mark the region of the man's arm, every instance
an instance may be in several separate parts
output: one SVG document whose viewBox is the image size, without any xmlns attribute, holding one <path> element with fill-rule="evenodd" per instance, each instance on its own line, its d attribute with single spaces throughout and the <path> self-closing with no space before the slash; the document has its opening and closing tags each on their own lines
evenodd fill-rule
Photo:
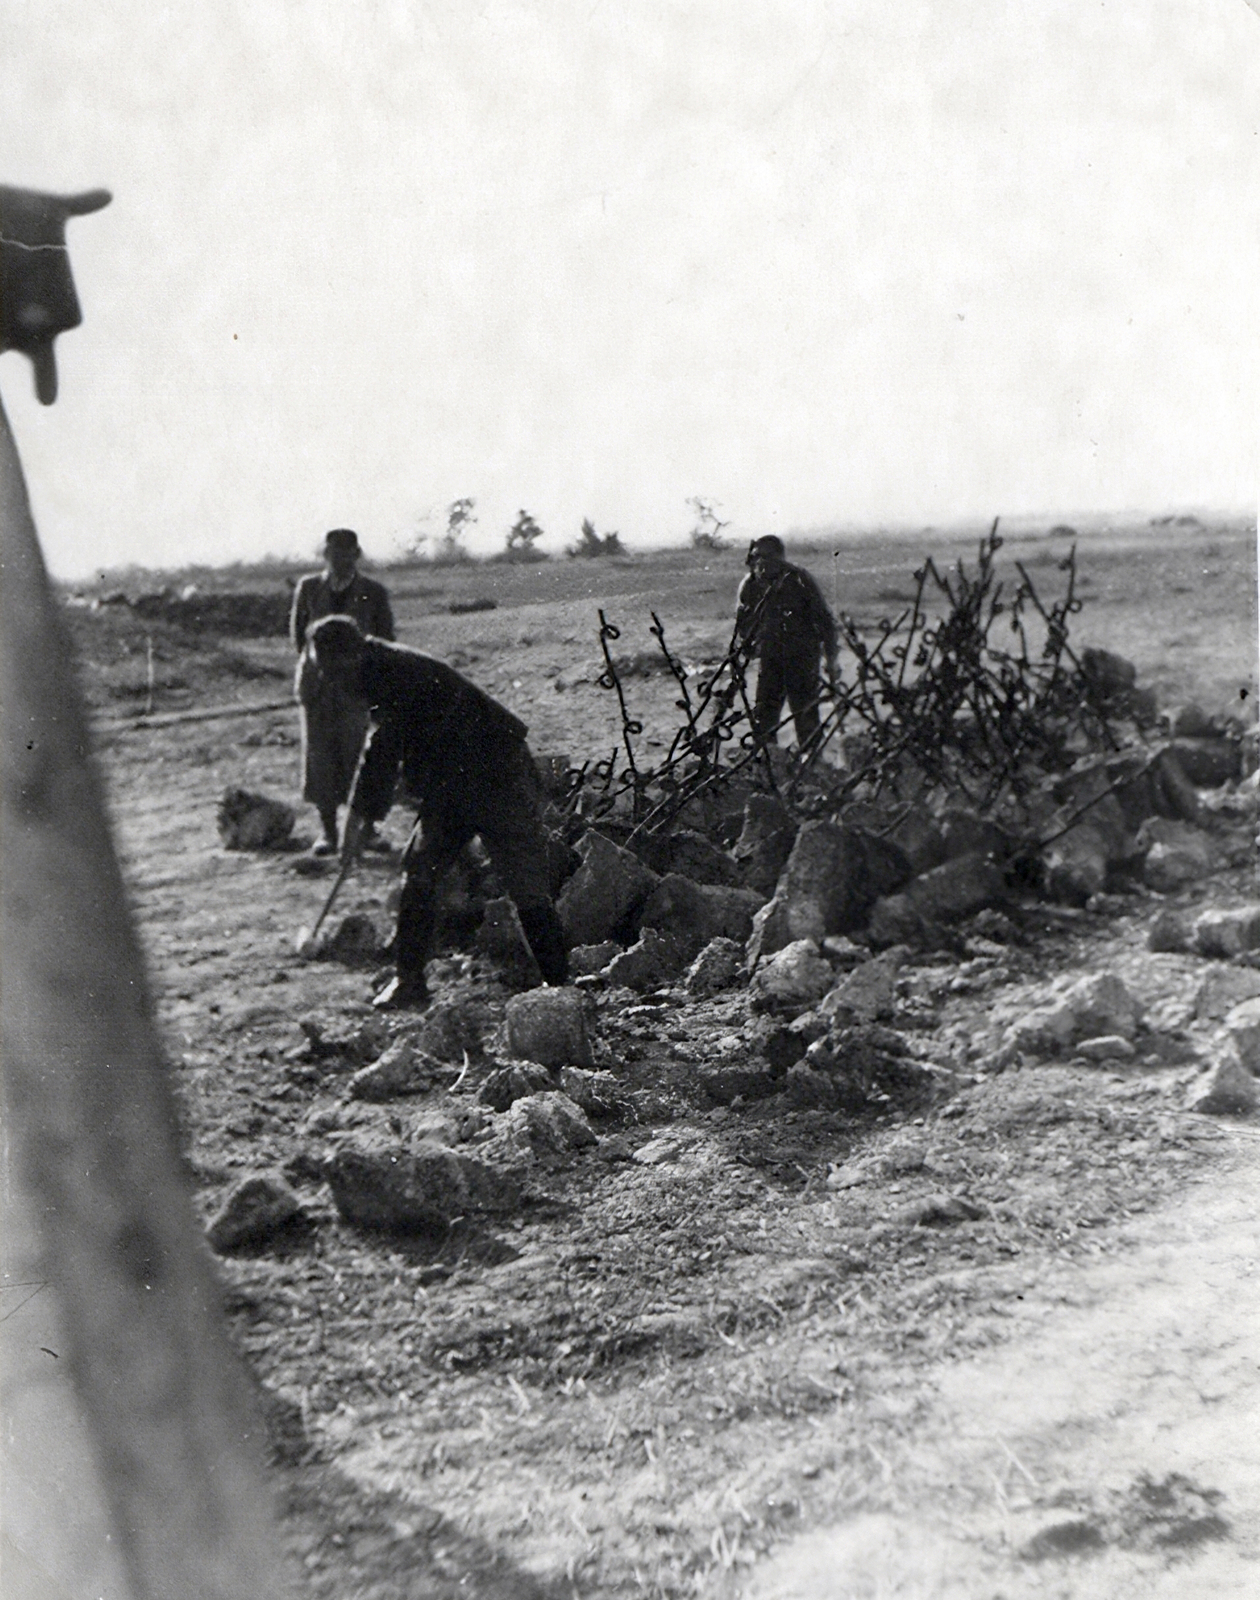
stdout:
<svg viewBox="0 0 1260 1600">
<path fill-rule="evenodd" d="M 736 636 L 746 644 L 750 645 L 754 642 L 751 636 L 754 628 L 760 601 L 762 597 L 761 587 L 750 572 L 741 582 L 738 592 L 735 625 Z"/>
<path fill-rule="evenodd" d="M 309 623 L 308 579 L 300 579 L 295 589 L 290 618 L 290 636 L 295 649 L 300 653 L 304 647 L 307 628 Z"/>
<path fill-rule="evenodd" d="M 349 802 L 349 811 L 366 822 L 378 823 L 387 816 L 392 804 L 402 752 L 401 733 L 396 719 L 388 717 L 370 727 Z"/>
<path fill-rule="evenodd" d="M 393 642 L 395 638 L 395 626 L 388 592 L 384 586 L 378 584 L 376 627 L 371 630 L 377 637 Z"/>
<path fill-rule="evenodd" d="M 808 571 L 801 569 L 810 609 L 810 619 L 823 650 L 827 666 L 828 679 L 834 684 L 838 674 L 837 658 L 838 650 L 838 640 L 835 620 L 816 580 Z"/>
</svg>

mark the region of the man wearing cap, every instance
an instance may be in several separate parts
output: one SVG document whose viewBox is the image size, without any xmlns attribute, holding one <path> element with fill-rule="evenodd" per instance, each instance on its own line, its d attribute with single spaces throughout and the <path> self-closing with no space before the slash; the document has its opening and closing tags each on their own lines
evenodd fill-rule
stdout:
<svg viewBox="0 0 1260 1600">
<path fill-rule="evenodd" d="M 419 815 L 403 856 L 403 879 L 395 939 L 395 976 L 373 1002 L 380 1010 L 423 1005 L 429 1000 L 424 975 L 436 921 L 438 884 L 471 838 L 478 835 L 507 894 L 515 903 L 523 930 L 546 983 L 562 985 L 567 977 L 567 947 L 552 897 L 548 839 L 541 813 L 542 791 L 521 721 L 448 665 L 411 647 L 367 637 L 349 617 L 329 616 L 312 626 L 308 644 L 319 672 L 371 716 L 371 730 L 350 798 L 341 847 L 343 864 L 355 860 L 368 830 L 387 815 L 398 787 L 416 804 Z"/>
<path fill-rule="evenodd" d="M 319 619 L 331 615 L 351 616 L 364 634 L 393 641 L 394 623 L 386 587 L 358 572 L 360 545 L 354 530 L 340 528 L 329 531 L 324 540 L 325 571 L 303 577 L 296 587 L 291 614 L 291 638 L 300 657 L 295 688 L 300 707 L 302 739 L 303 798 L 317 808 L 324 836 L 313 848 L 317 855 L 334 855 L 338 847 L 337 810 L 347 799 L 368 727 L 367 710 L 359 700 L 344 695 L 316 670 L 308 644 L 310 630 Z M 370 834 L 364 848 L 387 850 L 385 842 Z"/>
<path fill-rule="evenodd" d="M 752 655 L 759 655 L 760 662 L 753 714 L 754 733 L 763 743 L 774 743 L 785 698 L 790 706 L 800 749 L 806 751 L 817 737 L 820 727 L 818 705 L 822 690 L 819 673 L 820 655 L 825 658 L 828 679 L 834 687 L 838 677 L 836 624 L 816 581 L 808 571 L 787 561 L 783 541 L 770 534 L 753 541 L 747 559 L 749 570 L 739 589 L 735 630 Z"/>
</svg>

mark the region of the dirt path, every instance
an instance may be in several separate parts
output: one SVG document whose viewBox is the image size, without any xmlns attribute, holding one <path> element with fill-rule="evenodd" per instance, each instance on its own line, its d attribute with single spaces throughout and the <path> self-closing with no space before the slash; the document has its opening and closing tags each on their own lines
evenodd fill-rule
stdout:
<svg viewBox="0 0 1260 1600">
<path fill-rule="evenodd" d="M 1053 1266 L 1023 1300 L 1008 1340 L 992 1355 L 940 1368 L 926 1417 L 887 1465 L 886 1509 L 799 1537 L 735 1587 L 747 1600 L 997 1600 L 1032 1594 L 1083 1600 L 1260 1594 L 1260 1253 L 1260 1137 L 1247 1128 L 1226 1129 L 1235 1154 L 1175 1206 L 1143 1218 L 1131 1227 L 1132 1248 L 1098 1264 Z"/>
</svg>

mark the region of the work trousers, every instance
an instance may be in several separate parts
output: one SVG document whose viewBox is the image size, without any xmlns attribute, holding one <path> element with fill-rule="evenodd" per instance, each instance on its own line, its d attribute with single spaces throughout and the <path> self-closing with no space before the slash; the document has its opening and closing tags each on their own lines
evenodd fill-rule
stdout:
<svg viewBox="0 0 1260 1600">
<path fill-rule="evenodd" d="M 810 749 L 820 730 L 819 703 L 821 692 L 819 672 L 819 653 L 816 646 L 812 652 L 763 654 L 760 662 L 753 714 L 753 727 L 758 739 L 765 743 L 777 743 L 775 734 L 786 699 L 792 713 L 799 747 L 803 750 Z"/>
<path fill-rule="evenodd" d="M 403 856 L 403 882 L 396 930 L 395 963 L 399 976 L 410 981 L 422 980 L 432 943 L 438 907 L 438 888 L 443 875 L 474 836 L 479 836 L 507 895 L 512 899 L 545 982 L 563 985 L 567 976 L 567 951 L 563 931 L 551 896 L 548 841 L 541 815 L 541 790 L 529 750 L 523 745 L 500 765 L 493 781 L 474 794 L 442 794 L 424 801 Z"/>
</svg>

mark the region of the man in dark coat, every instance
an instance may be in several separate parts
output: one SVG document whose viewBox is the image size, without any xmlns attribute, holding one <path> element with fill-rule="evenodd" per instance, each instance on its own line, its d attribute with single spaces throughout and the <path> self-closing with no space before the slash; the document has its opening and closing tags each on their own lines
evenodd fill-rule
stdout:
<svg viewBox="0 0 1260 1600">
<path fill-rule="evenodd" d="M 807 570 L 786 561 L 783 542 L 772 534 L 752 542 L 747 560 L 749 572 L 741 584 L 737 604 L 736 630 L 751 654 L 761 658 L 753 714 L 754 731 L 760 741 L 774 743 L 785 698 L 791 709 L 800 749 L 805 752 L 816 738 L 820 728 L 818 705 L 822 690 L 819 673 L 820 655 L 825 658 L 828 677 L 833 686 L 838 681 L 836 624 L 815 579 Z"/>
<path fill-rule="evenodd" d="M 332 614 L 351 616 L 363 633 L 388 640 L 394 639 L 394 625 L 388 594 L 383 585 L 359 573 L 360 544 L 353 529 L 332 529 L 325 537 L 325 571 L 301 578 L 295 591 L 290 624 L 292 641 L 300 656 L 295 689 L 301 707 L 303 798 L 318 809 L 324 837 L 314 847 L 315 855 L 335 854 L 338 846 L 337 809 L 346 802 L 369 724 L 363 704 L 346 698 L 312 669 L 306 645 L 310 628 L 317 620 Z M 367 848 L 389 848 L 373 837 L 367 841 Z"/>
<path fill-rule="evenodd" d="M 544 980 L 563 985 L 567 976 L 567 946 L 551 894 L 548 841 L 541 815 L 542 791 L 522 722 L 447 664 L 411 648 L 366 637 L 351 619 L 333 616 L 314 625 L 309 637 L 318 671 L 370 712 L 372 727 L 350 800 L 342 843 L 342 862 L 355 860 L 367 828 L 387 816 L 397 786 L 418 806 L 418 817 L 403 858 L 404 875 L 395 939 L 395 977 L 374 1003 L 383 1010 L 428 1002 L 424 973 L 436 920 L 438 882 L 466 844 L 478 835 L 513 902 Z"/>
</svg>

